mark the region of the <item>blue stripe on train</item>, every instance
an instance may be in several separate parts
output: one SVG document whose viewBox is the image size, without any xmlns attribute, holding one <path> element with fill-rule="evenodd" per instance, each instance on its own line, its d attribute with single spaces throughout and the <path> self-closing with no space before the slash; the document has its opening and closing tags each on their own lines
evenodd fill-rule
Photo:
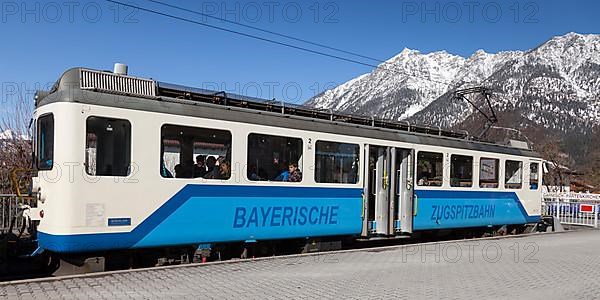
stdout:
<svg viewBox="0 0 600 300">
<path fill-rule="evenodd" d="M 534 223 L 539 222 L 540 216 L 529 216 L 515 192 L 468 191 L 417 190 L 415 203 L 417 208 L 413 223 L 414 231 L 422 230 L 456 228 L 475 227 L 493 225 L 500 225 Z"/>
<path fill-rule="evenodd" d="M 335 235 L 351 235 L 360 233 L 362 224 L 362 189 L 298 187 L 187 185 L 130 232 L 66 235 L 53 235 L 40 232 L 38 236 L 40 247 L 57 252 L 80 252 L 119 249 L 234 241 L 275 239 Z M 414 230 L 419 230 L 529 223 L 538 221 L 540 216 L 529 216 L 514 192 L 456 191 L 420 191 L 416 192 L 417 213 L 414 219 Z"/>
<path fill-rule="evenodd" d="M 79 252 L 115 249 L 133 248 L 218 242 L 337 235 L 350 235 L 360 233 L 362 224 L 362 189 L 348 188 L 282 187 L 263 186 L 187 185 L 130 232 L 68 235 L 53 235 L 40 232 L 38 236 L 40 247 L 57 252 Z"/>
</svg>

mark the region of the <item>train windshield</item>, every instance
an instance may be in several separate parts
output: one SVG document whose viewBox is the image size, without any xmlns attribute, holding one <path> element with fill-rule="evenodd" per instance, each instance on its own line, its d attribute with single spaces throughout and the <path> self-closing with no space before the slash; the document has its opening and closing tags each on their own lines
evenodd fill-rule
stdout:
<svg viewBox="0 0 600 300">
<path fill-rule="evenodd" d="M 54 119 L 52 114 L 48 114 L 42 116 L 38 118 L 37 125 L 37 159 L 36 163 L 38 170 L 51 170 L 53 166 L 54 134 Z"/>
<path fill-rule="evenodd" d="M 130 172 L 131 126 L 130 122 L 126 120 L 114 119 L 99 117 L 88 117 L 86 124 L 86 161 L 85 165 L 87 174 L 95 176 L 128 176 Z"/>
</svg>

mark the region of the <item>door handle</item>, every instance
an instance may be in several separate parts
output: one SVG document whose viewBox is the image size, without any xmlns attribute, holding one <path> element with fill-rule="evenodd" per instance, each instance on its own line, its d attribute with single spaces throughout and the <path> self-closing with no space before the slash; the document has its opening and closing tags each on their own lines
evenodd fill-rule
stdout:
<svg viewBox="0 0 600 300">
<path fill-rule="evenodd" d="M 365 197 L 364 191 L 362 194 L 362 202 L 361 219 L 363 219 L 364 221 L 365 216 L 365 212 L 366 202 L 368 201 L 368 197 Z"/>
<path fill-rule="evenodd" d="M 385 169 L 383 173 L 382 183 L 382 187 L 385 191 L 387 189 L 388 183 L 387 172 Z"/>
<path fill-rule="evenodd" d="M 414 203 L 413 212 L 413 216 L 417 216 L 418 210 L 418 196 L 416 195 L 414 195 Z"/>
<path fill-rule="evenodd" d="M 396 177 L 391 180 L 395 180 L 397 183 L 395 187 L 396 191 L 393 192 L 398 196 L 401 196 L 402 184 L 402 177 L 401 170 L 397 170 L 396 173 Z"/>
</svg>

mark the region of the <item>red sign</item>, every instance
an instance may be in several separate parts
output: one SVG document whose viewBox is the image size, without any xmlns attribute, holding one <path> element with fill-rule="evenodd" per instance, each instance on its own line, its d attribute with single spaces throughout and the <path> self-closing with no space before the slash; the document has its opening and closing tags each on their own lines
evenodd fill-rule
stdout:
<svg viewBox="0 0 600 300">
<path fill-rule="evenodd" d="M 580 212 L 590 213 L 594 213 L 595 209 L 595 205 L 585 204 L 580 204 Z"/>
</svg>

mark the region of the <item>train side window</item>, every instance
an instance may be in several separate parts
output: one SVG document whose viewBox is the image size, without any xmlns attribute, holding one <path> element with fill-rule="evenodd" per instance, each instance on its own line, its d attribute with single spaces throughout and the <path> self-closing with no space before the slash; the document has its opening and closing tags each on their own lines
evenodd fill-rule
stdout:
<svg viewBox="0 0 600 300">
<path fill-rule="evenodd" d="M 443 180 L 443 153 L 425 152 L 419 151 L 417 157 L 417 185 L 422 186 L 442 186 Z"/>
<path fill-rule="evenodd" d="M 499 184 L 499 170 L 500 164 L 498 159 L 490 158 L 480 158 L 480 173 L 479 184 L 480 188 L 498 188 Z"/>
<path fill-rule="evenodd" d="M 161 150 L 160 173 L 163 178 L 197 178 L 227 180 L 231 177 L 231 152 L 232 136 L 230 132 L 226 130 L 211 129 L 172 125 L 163 125 L 161 129 Z"/>
<path fill-rule="evenodd" d="M 50 170 L 53 168 L 54 136 L 54 119 L 53 114 L 47 114 L 38 118 L 37 125 L 37 163 L 36 163 L 38 170 Z"/>
<path fill-rule="evenodd" d="M 316 141 L 316 152 L 315 181 L 319 183 L 335 183 L 354 184 L 358 182 L 359 166 L 359 145 L 355 144 L 331 142 L 325 141 Z"/>
<path fill-rule="evenodd" d="M 522 167 L 523 163 L 521 161 L 517 161 L 507 160 L 505 163 L 505 187 L 508 189 L 522 189 Z"/>
<path fill-rule="evenodd" d="M 472 187 L 473 183 L 473 157 L 469 156 L 457 155 L 451 155 L 450 182 L 451 187 Z"/>
<path fill-rule="evenodd" d="M 130 172 L 131 156 L 131 123 L 126 120 L 92 116 L 87 118 L 86 125 L 86 149 L 85 166 L 87 174 L 94 176 L 128 176 Z"/>
<path fill-rule="evenodd" d="M 303 146 L 302 139 L 289 137 L 258 134 L 251 133 L 248 137 L 248 157 L 247 178 L 252 181 L 279 181 L 298 182 L 302 181 L 302 152 Z"/>
<path fill-rule="evenodd" d="M 539 164 L 537 163 L 532 163 L 534 162 L 530 163 L 530 189 L 533 190 L 537 190 L 539 187 Z"/>
</svg>

